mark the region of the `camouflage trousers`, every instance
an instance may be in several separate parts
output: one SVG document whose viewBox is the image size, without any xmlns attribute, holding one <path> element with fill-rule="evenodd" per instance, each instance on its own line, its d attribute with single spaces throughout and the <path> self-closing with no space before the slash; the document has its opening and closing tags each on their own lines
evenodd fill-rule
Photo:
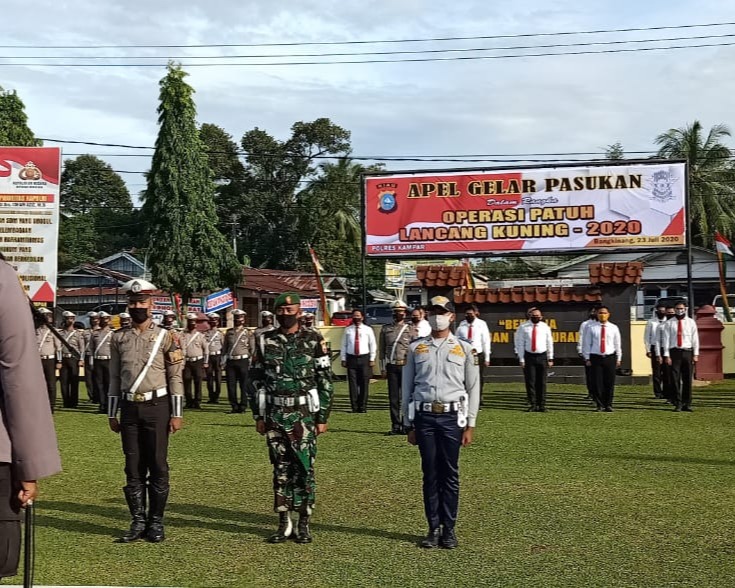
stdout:
<svg viewBox="0 0 735 588">
<path fill-rule="evenodd" d="M 300 421 L 294 424 L 293 430 L 288 431 L 276 426 L 269 427 L 266 435 L 270 460 L 273 467 L 274 512 L 294 511 L 309 514 L 314 503 L 316 486 L 313 466 L 317 451 L 315 425 L 311 422 Z"/>
</svg>

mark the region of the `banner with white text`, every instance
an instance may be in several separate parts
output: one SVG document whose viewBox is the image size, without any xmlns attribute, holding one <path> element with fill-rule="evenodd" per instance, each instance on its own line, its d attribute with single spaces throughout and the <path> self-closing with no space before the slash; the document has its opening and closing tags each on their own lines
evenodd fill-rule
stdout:
<svg viewBox="0 0 735 588">
<path fill-rule="evenodd" d="M 8 261 L 17 271 L 31 299 L 40 305 L 51 305 L 55 303 L 56 289 L 59 211 L 59 199 L 61 156 L 61 148 L 33 147 L 0 147 L 0 250 Z"/>
<path fill-rule="evenodd" d="M 450 255 L 521 253 L 557 253 L 615 248 L 628 249 L 683 248 L 686 244 L 686 163 L 657 161 L 599 165 L 521 168 L 513 169 L 415 172 L 365 176 L 366 252 L 368 256 L 415 257 L 426 255 Z"/>
</svg>

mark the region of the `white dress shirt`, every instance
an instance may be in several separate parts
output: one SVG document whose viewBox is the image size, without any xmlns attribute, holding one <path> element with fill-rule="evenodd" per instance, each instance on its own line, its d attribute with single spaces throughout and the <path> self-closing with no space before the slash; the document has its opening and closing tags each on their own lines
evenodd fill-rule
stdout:
<svg viewBox="0 0 735 588">
<path fill-rule="evenodd" d="M 658 329 L 667 322 L 667 318 L 660 319 L 654 315 L 647 323 L 644 332 L 644 343 L 647 353 L 651 347 L 658 347 L 658 342 L 659 338 Z"/>
<path fill-rule="evenodd" d="M 596 319 L 591 319 L 591 318 L 581 322 L 578 333 L 577 350 L 578 355 L 583 355 L 583 348 L 585 335 L 587 327 L 591 324 L 598 322 Z"/>
<path fill-rule="evenodd" d="M 355 355 L 355 338 L 356 332 L 359 332 L 359 346 L 360 356 L 369 354 L 370 362 L 374 361 L 377 353 L 377 344 L 373 329 L 369 326 L 363 323 L 358 327 L 354 324 L 346 327 L 342 340 L 341 349 L 341 361 L 346 361 L 347 355 Z"/>
<path fill-rule="evenodd" d="M 664 357 L 670 357 L 670 349 L 674 348 L 683 349 L 691 349 L 696 357 L 699 355 L 699 340 L 698 331 L 695 320 L 686 316 L 681 319 L 675 318 L 671 319 L 666 322 L 662 336 L 663 348 L 662 352 Z M 680 321 L 682 332 L 682 345 L 678 346 L 678 331 Z"/>
<path fill-rule="evenodd" d="M 519 326 L 514 335 L 514 342 L 515 352 L 518 357 L 520 362 L 524 362 L 524 357 L 525 353 L 539 354 L 548 353 L 547 358 L 550 362 L 554 358 L 552 333 L 550 327 L 544 322 L 533 323 L 532 321 L 526 321 Z M 533 335 L 534 329 L 536 330 L 535 349 L 533 347 Z"/>
<path fill-rule="evenodd" d="M 584 359 L 589 360 L 591 354 L 607 356 L 615 354 L 619 363 L 622 357 L 621 335 L 617 326 L 609 322 L 603 323 L 595 321 L 595 324 L 589 324 L 586 328 L 583 347 L 582 351 Z M 605 329 L 605 350 L 602 354 L 601 347 L 601 336 L 603 325 Z"/>
<path fill-rule="evenodd" d="M 456 335 L 465 339 L 471 342 L 473 348 L 478 354 L 483 353 L 485 356 L 485 361 L 489 360 L 491 352 L 491 339 L 489 329 L 486 322 L 477 316 L 471 324 L 466 320 L 462 321 L 456 331 Z M 469 336 L 470 326 L 472 330 L 472 337 Z"/>
</svg>

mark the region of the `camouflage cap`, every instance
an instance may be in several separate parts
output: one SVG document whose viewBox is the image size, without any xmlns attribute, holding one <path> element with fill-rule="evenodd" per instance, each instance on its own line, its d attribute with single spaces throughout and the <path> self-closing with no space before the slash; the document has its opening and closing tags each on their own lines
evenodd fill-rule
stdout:
<svg viewBox="0 0 735 588">
<path fill-rule="evenodd" d="M 274 307 L 277 308 L 281 306 L 299 304 L 300 306 L 301 299 L 299 295 L 291 292 L 286 292 L 288 293 L 283 293 L 277 297 L 274 303 Z"/>
<path fill-rule="evenodd" d="M 437 296 L 430 299 L 429 309 L 440 308 L 449 312 L 454 312 L 454 307 L 452 302 L 447 298 L 443 296 Z"/>
</svg>

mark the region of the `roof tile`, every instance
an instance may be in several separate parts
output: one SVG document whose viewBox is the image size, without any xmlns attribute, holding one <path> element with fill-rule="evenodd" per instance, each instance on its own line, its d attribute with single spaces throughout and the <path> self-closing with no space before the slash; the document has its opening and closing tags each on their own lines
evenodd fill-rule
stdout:
<svg viewBox="0 0 735 588">
<path fill-rule="evenodd" d="M 602 295 L 599 288 L 576 287 L 553 287 L 539 286 L 531 287 L 468 289 L 458 288 L 454 289 L 454 302 L 458 304 L 469 304 L 473 303 L 480 304 L 518 304 L 569 303 L 593 303 L 602 301 Z"/>
<path fill-rule="evenodd" d="M 421 284 L 422 287 L 450 287 L 455 288 L 465 286 L 467 278 L 467 268 L 459 266 L 428 265 L 426 266 L 417 266 L 416 271 L 417 279 Z"/>
<path fill-rule="evenodd" d="M 598 263 L 589 265 L 589 271 L 590 283 L 597 285 L 600 284 L 640 284 L 642 278 L 643 266 L 643 262 L 616 262 L 614 263 Z"/>
</svg>

